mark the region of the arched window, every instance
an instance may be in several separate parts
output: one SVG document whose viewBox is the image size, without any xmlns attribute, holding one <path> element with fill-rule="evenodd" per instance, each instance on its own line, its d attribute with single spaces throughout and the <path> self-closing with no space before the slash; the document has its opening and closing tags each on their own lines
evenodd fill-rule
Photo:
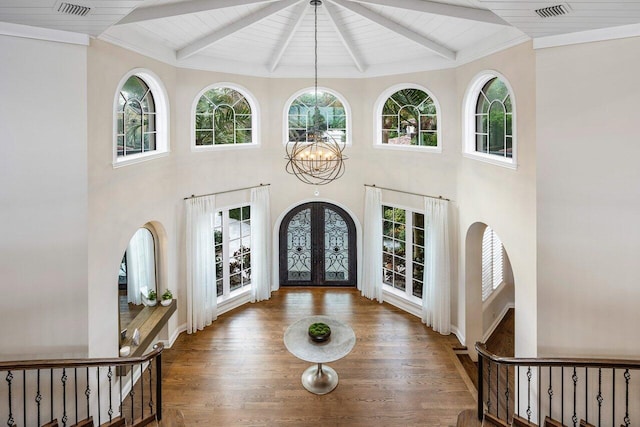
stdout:
<svg viewBox="0 0 640 427">
<path fill-rule="evenodd" d="M 383 146 L 414 147 L 424 147 L 439 148 L 438 116 L 439 110 L 437 103 L 426 89 L 410 86 L 400 85 L 389 89 L 380 96 L 377 103 L 376 116 L 377 127 L 376 131 L 378 144 Z"/>
<path fill-rule="evenodd" d="M 515 142 L 515 112 L 512 92 L 505 78 L 495 73 L 484 73 L 476 79 L 470 88 L 465 99 L 465 154 L 495 163 L 515 166 L 516 149 Z"/>
<path fill-rule="evenodd" d="M 217 84 L 204 90 L 197 98 L 194 115 L 194 131 L 193 146 L 199 148 L 217 146 L 257 145 L 256 103 L 246 90 L 237 86 L 229 84 Z"/>
<path fill-rule="evenodd" d="M 285 142 L 306 141 L 307 132 L 316 126 L 334 139 L 337 143 L 350 144 L 350 112 L 348 104 L 340 95 L 328 89 L 318 88 L 318 104 L 319 114 L 315 114 L 316 99 L 314 89 L 310 88 L 296 93 L 286 105 L 286 131 Z"/>
<path fill-rule="evenodd" d="M 114 166 L 168 152 L 168 109 L 166 93 L 158 79 L 148 71 L 142 70 L 134 70 L 126 75 L 123 79 L 116 94 L 115 107 L 115 117 Z"/>
<path fill-rule="evenodd" d="M 502 243 L 496 233 L 490 227 L 486 227 L 483 235 L 482 246 L 482 300 L 484 301 L 490 296 L 492 292 L 502 284 L 504 280 L 504 252 Z"/>
</svg>

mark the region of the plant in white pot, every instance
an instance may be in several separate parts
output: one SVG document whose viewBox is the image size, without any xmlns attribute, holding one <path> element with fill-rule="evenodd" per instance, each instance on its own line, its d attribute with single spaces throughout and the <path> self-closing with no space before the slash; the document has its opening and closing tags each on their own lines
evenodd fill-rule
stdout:
<svg viewBox="0 0 640 427">
<path fill-rule="evenodd" d="M 171 291 L 168 288 L 162 295 L 162 299 L 161 303 L 163 306 L 167 306 L 170 305 L 173 299 L 173 295 Z"/>
<path fill-rule="evenodd" d="M 157 294 L 155 290 L 149 290 L 147 296 L 147 300 L 148 306 L 155 306 L 157 303 Z"/>
</svg>

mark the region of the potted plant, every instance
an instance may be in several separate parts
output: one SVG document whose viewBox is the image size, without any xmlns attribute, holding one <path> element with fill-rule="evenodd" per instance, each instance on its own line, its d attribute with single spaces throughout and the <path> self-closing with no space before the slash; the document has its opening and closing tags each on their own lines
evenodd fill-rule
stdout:
<svg viewBox="0 0 640 427">
<path fill-rule="evenodd" d="M 157 303 L 157 294 L 155 290 L 149 290 L 147 296 L 147 301 L 149 306 L 155 306 Z"/>
<path fill-rule="evenodd" d="M 172 292 L 168 289 L 166 289 L 161 298 L 162 298 L 161 304 L 164 306 L 166 306 L 170 305 L 172 300 L 173 300 L 173 296 Z"/>
<path fill-rule="evenodd" d="M 323 342 L 327 340 L 331 335 L 331 331 L 330 327 L 326 324 L 321 322 L 317 322 L 310 325 L 308 329 L 308 333 L 311 339 L 316 342 Z"/>
</svg>

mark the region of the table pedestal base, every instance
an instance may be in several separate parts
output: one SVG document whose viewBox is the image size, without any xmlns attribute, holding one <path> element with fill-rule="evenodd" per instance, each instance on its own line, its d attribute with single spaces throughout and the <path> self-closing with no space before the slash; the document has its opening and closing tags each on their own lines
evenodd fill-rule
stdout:
<svg viewBox="0 0 640 427">
<path fill-rule="evenodd" d="M 305 370 L 301 377 L 303 385 L 309 392 L 320 395 L 326 394 L 332 391 L 338 385 L 338 376 L 335 370 L 325 365 L 320 363 L 314 365 Z"/>
</svg>

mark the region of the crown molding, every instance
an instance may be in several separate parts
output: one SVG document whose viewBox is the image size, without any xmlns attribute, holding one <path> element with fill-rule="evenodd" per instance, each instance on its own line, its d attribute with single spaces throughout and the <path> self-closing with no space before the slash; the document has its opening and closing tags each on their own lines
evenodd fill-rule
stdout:
<svg viewBox="0 0 640 427">
<path fill-rule="evenodd" d="M 78 33 L 60 30 L 51 29 L 11 23 L 5 22 L 0 22 L 0 35 L 10 36 L 24 38 L 55 42 L 65 43 L 79 45 L 88 46 L 90 41 L 90 36 L 85 34 Z"/>
</svg>

